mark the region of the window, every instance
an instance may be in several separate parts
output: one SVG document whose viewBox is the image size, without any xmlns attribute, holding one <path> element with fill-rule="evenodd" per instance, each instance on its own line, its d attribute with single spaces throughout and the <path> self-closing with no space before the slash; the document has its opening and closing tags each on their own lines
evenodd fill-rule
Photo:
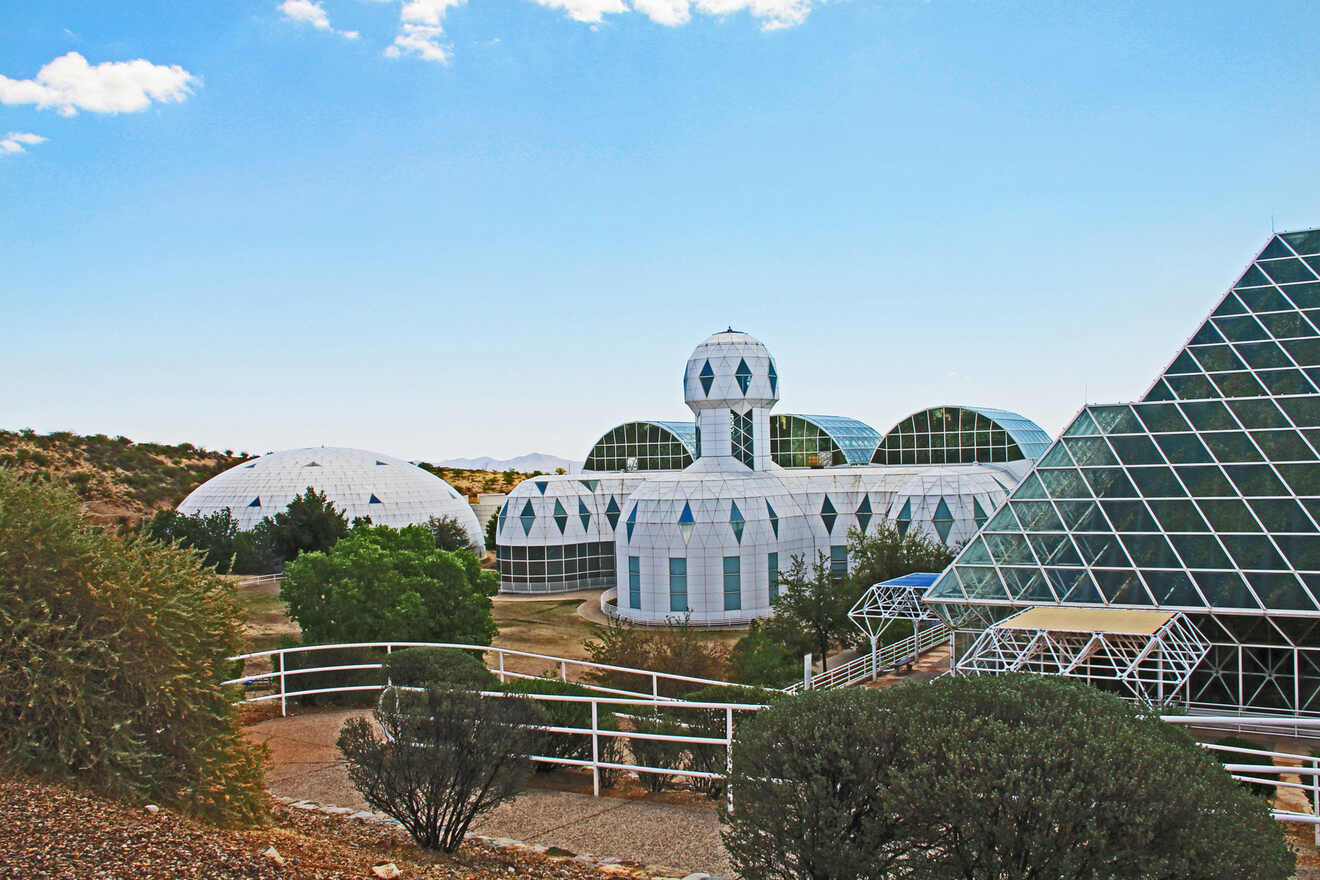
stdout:
<svg viewBox="0 0 1320 880">
<path fill-rule="evenodd" d="M 723 573 L 724 611 L 738 610 L 741 608 L 741 590 L 740 557 L 736 556 L 723 558 Z"/>
<path fill-rule="evenodd" d="M 847 545 L 833 545 L 830 549 L 830 568 L 832 576 L 836 578 L 841 578 L 847 575 L 848 569 Z"/>
<path fill-rule="evenodd" d="M 768 554 L 768 572 L 769 598 L 772 603 L 778 598 L 779 592 L 779 582 L 778 556 L 777 552 L 772 552 Z"/>
<path fill-rule="evenodd" d="M 629 556 L 629 607 L 633 609 L 640 609 L 640 558 L 637 556 Z"/>
<path fill-rule="evenodd" d="M 687 573 L 686 558 L 669 558 L 670 612 L 689 612 L 687 601 Z"/>
<path fill-rule="evenodd" d="M 731 410 L 730 414 L 731 426 L 731 444 L 733 456 L 749 468 L 754 468 L 753 423 L 753 418 L 750 411 L 743 415 Z"/>
</svg>

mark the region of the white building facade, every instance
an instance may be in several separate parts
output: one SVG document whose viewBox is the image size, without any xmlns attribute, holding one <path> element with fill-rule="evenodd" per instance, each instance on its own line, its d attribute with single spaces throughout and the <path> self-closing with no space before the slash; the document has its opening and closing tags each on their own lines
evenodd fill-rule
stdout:
<svg viewBox="0 0 1320 880">
<path fill-rule="evenodd" d="M 766 347 L 745 333 L 730 330 L 713 335 L 694 350 L 683 375 L 685 399 L 696 423 L 632 422 L 606 432 L 588 457 L 588 470 L 579 475 L 536 477 L 517 486 L 502 507 L 495 540 L 503 592 L 547 593 L 616 586 L 615 614 L 632 622 L 655 623 L 686 616 L 697 625 L 736 625 L 770 615 L 778 574 L 800 557 L 810 565 L 822 553 L 836 571 L 846 571 L 848 532 L 888 520 L 953 546 L 966 542 L 1017 486 L 1050 438 L 1029 420 L 1000 410 L 940 407 L 909 416 L 886 437 L 856 420 L 819 416 L 771 416 L 780 396 L 778 368 Z M 593 464 L 631 470 L 591 471 Z"/>
</svg>

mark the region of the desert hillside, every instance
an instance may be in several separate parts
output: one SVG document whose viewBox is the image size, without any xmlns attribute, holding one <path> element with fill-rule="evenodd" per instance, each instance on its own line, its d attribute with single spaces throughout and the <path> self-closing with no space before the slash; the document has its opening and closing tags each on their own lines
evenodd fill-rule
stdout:
<svg viewBox="0 0 1320 880">
<path fill-rule="evenodd" d="M 187 494 L 213 476 L 254 456 L 244 452 L 206 450 L 187 443 L 174 445 L 135 442 L 127 438 L 57 432 L 42 435 L 26 429 L 18 431 L 0 430 L 0 466 L 31 474 L 43 474 L 69 483 L 82 499 L 86 512 L 100 522 L 132 531 L 157 510 L 177 505 Z M 444 479 L 469 498 L 483 492 L 508 492 L 530 474 L 511 471 L 499 472 L 442 467 L 423 462 L 419 465 Z"/>
</svg>

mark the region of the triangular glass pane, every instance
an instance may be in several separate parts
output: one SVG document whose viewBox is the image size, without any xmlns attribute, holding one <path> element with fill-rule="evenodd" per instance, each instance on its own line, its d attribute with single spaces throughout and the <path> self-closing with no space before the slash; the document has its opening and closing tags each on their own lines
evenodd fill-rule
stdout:
<svg viewBox="0 0 1320 880">
<path fill-rule="evenodd" d="M 1294 255 L 1293 251 L 1286 245 L 1281 237 L 1275 236 L 1257 258 L 1259 260 L 1293 257 Z"/>
<path fill-rule="evenodd" d="M 590 526 L 591 513 L 580 498 L 579 500 L 579 509 L 578 514 L 584 530 L 588 530 Z"/>
<path fill-rule="evenodd" d="M 778 538 L 779 534 L 779 520 L 774 509 L 767 499 L 766 504 L 768 517 L 775 537 Z"/>
<path fill-rule="evenodd" d="M 1096 534 L 1094 535 L 1075 535 L 1076 544 L 1080 552 L 1083 563 L 1089 566 L 1114 567 L 1128 567 L 1131 563 L 1118 542 L 1112 534 Z"/>
<path fill-rule="evenodd" d="M 1204 374 L 1181 376 L 1169 376 L 1164 380 L 1179 399 L 1184 401 L 1191 400 L 1202 400 L 1215 398 L 1219 397 L 1219 391 Z"/>
<path fill-rule="evenodd" d="M 519 517 L 524 530 L 525 535 L 529 535 L 531 529 L 535 519 L 535 514 L 531 501 L 527 500 Z"/>
<path fill-rule="evenodd" d="M 1131 570 L 1092 570 L 1098 589 L 1107 596 L 1111 605 L 1146 606 L 1154 604 L 1137 574 Z"/>
<path fill-rule="evenodd" d="M 1094 420 L 1086 410 L 1083 410 L 1065 431 L 1064 436 L 1069 437 L 1076 436 L 1097 434 L 1101 433 Z"/>
<path fill-rule="evenodd" d="M 1315 611 L 1316 607 L 1314 601 L 1293 573 L 1252 573 L 1245 574 L 1255 592 L 1266 608 L 1270 609 Z"/>
<path fill-rule="evenodd" d="M 560 500 L 556 499 L 553 511 L 553 519 L 562 535 L 565 532 L 568 516 Z"/>
<path fill-rule="evenodd" d="M 1168 374 L 1175 374 L 1192 373 L 1201 372 L 1197 363 L 1186 350 L 1183 350 L 1170 366 L 1166 372 Z"/>
<path fill-rule="evenodd" d="M 1224 341 L 1222 336 L 1208 320 L 1190 340 L 1190 345 L 1218 344 Z"/>
<path fill-rule="evenodd" d="M 1036 473 L 1033 472 L 1026 477 L 1023 482 L 1014 493 L 1012 497 L 1015 499 L 1043 499 L 1049 496 Z"/>
<path fill-rule="evenodd" d="M 1252 316 L 1239 316 L 1212 320 L 1215 325 L 1228 342 L 1249 342 L 1268 338 L 1268 334 L 1264 330 L 1261 324 Z M 1193 353 L 1199 355 L 1199 350 Z"/>
<path fill-rule="evenodd" d="M 1105 406 L 1091 408 L 1090 412 L 1098 425 L 1105 433 L 1110 434 L 1143 433 L 1144 429 L 1127 406 Z"/>
<path fill-rule="evenodd" d="M 1003 568 L 1001 572 L 1002 578 L 1012 598 L 1020 601 L 1055 602 L 1055 596 L 1041 571 L 1036 568 Z"/>
<path fill-rule="evenodd" d="M 1192 429 L 1176 405 L 1169 403 L 1147 403 L 1134 406 L 1134 410 L 1147 429 L 1153 433 L 1187 431 Z"/>
<path fill-rule="evenodd" d="M 626 521 L 626 527 L 627 539 L 630 541 L 633 535 L 634 529 L 636 522 L 637 504 L 635 503 Z"/>
<path fill-rule="evenodd" d="M 1055 499 L 1089 499 L 1091 494 L 1080 474 L 1077 470 L 1071 468 L 1054 470 L 1041 470 L 1037 472 L 1041 480 L 1051 497 Z"/>
<path fill-rule="evenodd" d="M 1138 497 L 1134 486 L 1123 470 L 1116 468 L 1087 468 L 1082 471 L 1084 477 L 1090 485 L 1095 495 L 1100 498 L 1129 498 Z"/>
<path fill-rule="evenodd" d="M 1024 536 L 1020 534 L 1004 534 L 990 533 L 985 536 L 986 548 L 996 563 L 1003 565 L 1033 565 L 1037 563 L 1037 559 L 1033 554 Z"/>
<path fill-rule="evenodd" d="M 1242 314 L 1245 314 L 1248 310 L 1234 294 L 1230 292 L 1212 314 L 1215 317 L 1219 317 Z"/>
<path fill-rule="evenodd" d="M 252 501 L 248 503 L 247 507 L 260 507 L 261 504 L 259 496 L 254 498 Z"/>
<path fill-rule="evenodd" d="M 1182 559 L 1185 566 L 1190 569 L 1229 569 L 1234 566 L 1213 535 L 1172 535 L 1170 538 Z"/>
<path fill-rule="evenodd" d="M 966 597 L 954 569 L 950 568 L 935 584 L 926 594 L 932 598 L 950 598 L 957 599 Z"/>
<path fill-rule="evenodd" d="M 1247 586 L 1241 575 L 1235 572 L 1209 572 L 1195 571 L 1193 576 L 1210 606 L 1219 609 L 1249 609 L 1258 610 L 1261 606 Z"/>
<path fill-rule="evenodd" d="M 1093 501 L 1056 501 L 1055 505 L 1068 530 L 1077 531 L 1079 526 L 1084 522 L 1089 521 L 1099 524 L 1104 522 L 1098 515 L 1098 509 Z M 1099 525 L 1103 529 L 1107 529 L 1107 526 Z"/>
<path fill-rule="evenodd" d="M 380 504 L 382 503 L 378 497 L 374 494 L 371 494 L 368 503 L 371 504 Z"/>
<path fill-rule="evenodd" d="M 1017 531 L 1020 527 L 1016 519 L 1009 506 L 1006 503 L 995 515 L 986 528 L 987 531 Z"/>
<path fill-rule="evenodd" d="M 1255 312 L 1278 312 L 1290 310 L 1294 307 L 1282 294 L 1277 287 L 1270 286 L 1250 289 L 1239 291 L 1238 294 L 1243 304 Z"/>
<path fill-rule="evenodd" d="M 1057 534 L 1034 534 L 1028 533 L 1028 538 L 1041 564 L 1047 566 L 1080 566 L 1082 562 L 1080 557 L 1067 535 Z"/>
<path fill-rule="evenodd" d="M 772 395 L 777 395 L 777 382 L 778 378 L 775 366 L 773 360 L 769 365 L 768 376 Z"/>
<path fill-rule="evenodd" d="M 681 524 L 690 524 L 694 523 L 694 518 L 689 503 L 685 502 L 684 507 L 679 517 L 678 522 Z M 636 511 L 636 506 L 635 504 L 633 513 L 630 517 L 634 516 Z"/>
<path fill-rule="evenodd" d="M 963 566 L 959 565 L 955 568 L 962 583 L 968 599 L 980 599 L 1005 600 L 1010 598 L 1004 585 L 993 568 L 983 567 Z"/>
<path fill-rule="evenodd" d="M 1275 260 L 1257 263 L 1275 283 L 1282 284 L 1315 281 L 1317 276 L 1305 262 L 1295 258 Z"/>
<path fill-rule="evenodd" d="M 975 538 L 959 556 L 959 561 L 966 564 L 978 565 L 988 565 L 993 562 L 984 542 L 981 538 Z"/>
<path fill-rule="evenodd" d="M 598 480 L 578 480 L 589 491 L 594 492 L 599 482 Z"/>
<path fill-rule="evenodd" d="M 974 520 L 978 529 L 983 526 L 987 518 L 987 516 L 978 499 L 973 498 Z"/>
<path fill-rule="evenodd" d="M 1282 234 L 1282 238 L 1300 255 L 1320 253 L 1320 230 L 1310 230 L 1299 232 Z"/>
<path fill-rule="evenodd" d="M 606 509 L 606 516 L 612 529 L 617 529 L 618 520 L 621 512 L 615 497 L 611 496 Z"/>
<path fill-rule="evenodd" d="M 1062 443 L 1056 443 L 1038 463 L 1038 467 L 1071 467 L 1073 463 Z"/>
<path fill-rule="evenodd" d="M 1149 401 L 1170 401 L 1175 399 L 1176 397 L 1163 379 L 1156 382 L 1156 383 L 1142 400 Z"/>
<path fill-rule="evenodd" d="M 1098 590 L 1093 580 L 1084 570 L 1051 568 L 1046 570 L 1051 582 L 1063 603 L 1095 605 L 1105 605 L 1105 598 Z"/>
<path fill-rule="evenodd" d="M 1265 276 L 1254 263 L 1248 268 L 1244 274 L 1233 287 L 1248 287 L 1269 284 L 1270 280 Z"/>
<path fill-rule="evenodd" d="M 941 541 L 947 543 L 949 534 L 953 525 L 953 521 L 937 521 L 932 521 Z"/>
<path fill-rule="evenodd" d="M 534 481 L 534 485 L 543 496 L 548 485 L 547 481 L 542 481 L 538 480 Z"/>
<path fill-rule="evenodd" d="M 1064 441 L 1077 464 L 1084 467 L 1095 466 L 1117 465 L 1119 463 L 1102 437 L 1087 437 L 1074 439 L 1070 438 Z"/>
<path fill-rule="evenodd" d="M 744 396 L 748 393 L 752 376 L 751 370 L 744 359 L 740 359 L 738 367 L 735 372 L 735 376 L 741 391 Z"/>
<path fill-rule="evenodd" d="M 933 521 L 937 523 L 942 522 L 953 522 L 954 518 L 945 500 L 942 496 L 938 502 L 936 510 L 933 516 Z"/>
<path fill-rule="evenodd" d="M 1159 530 L 1156 522 L 1140 501 L 1115 501 L 1105 500 L 1101 502 L 1107 517 L 1119 533 L 1139 531 L 1148 532 L 1154 532 Z"/>
<path fill-rule="evenodd" d="M 1293 311 L 1280 312 L 1280 313 L 1260 315 L 1258 318 L 1272 336 L 1276 339 L 1281 340 L 1302 337 L 1314 337 L 1317 331 L 1301 312 Z"/>
</svg>

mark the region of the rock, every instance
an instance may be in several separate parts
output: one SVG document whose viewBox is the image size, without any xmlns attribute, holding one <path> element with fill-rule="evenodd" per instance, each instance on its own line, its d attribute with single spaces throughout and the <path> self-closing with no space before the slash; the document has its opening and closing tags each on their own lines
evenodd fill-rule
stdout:
<svg viewBox="0 0 1320 880">
<path fill-rule="evenodd" d="M 401 877 L 401 872 L 393 862 L 374 865 L 371 870 L 374 875 L 381 880 L 394 880 Z"/>
<path fill-rule="evenodd" d="M 278 867 L 283 867 L 287 862 L 273 845 L 260 853 L 263 857 Z"/>
<path fill-rule="evenodd" d="M 621 863 L 624 860 L 618 857 L 610 856 L 612 857 L 606 857 L 599 860 L 598 864 L 602 865 L 609 865 Z"/>
<path fill-rule="evenodd" d="M 685 880 L 713 880 L 710 874 L 702 872 L 697 872 L 688 875 L 682 879 Z"/>
<path fill-rule="evenodd" d="M 357 811 L 350 814 L 349 818 L 362 821 L 375 821 L 375 814 L 369 811 Z"/>
<path fill-rule="evenodd" d="M 545 855 L 556 858 L 571 858 L 575 857 L 575 853 L 557 846 L 550 846 L 545 850 Z"/>
<path fill-rule="evenodd" d="M 648 865 L 643 868 L 644 873 L 654 878 L 672 878 L 672 880 L 679 880 L 686 876 L 686 872 L 669 866 L 661 865 Z"/>
<path fill-rule="evenodd" d="M 154 804 L 147 804 L 144 808 L 145 812 L 149 814 L 154 815 L 159 812 L 159 807 Z"/>
<path fill-rule="evenodd" d="M 598 870 L 603 873 L 617 875 L 635 876 L 635 868 L 625 865 L 617 864 L 603 864 L 599 866 Z"/>
</svg>

